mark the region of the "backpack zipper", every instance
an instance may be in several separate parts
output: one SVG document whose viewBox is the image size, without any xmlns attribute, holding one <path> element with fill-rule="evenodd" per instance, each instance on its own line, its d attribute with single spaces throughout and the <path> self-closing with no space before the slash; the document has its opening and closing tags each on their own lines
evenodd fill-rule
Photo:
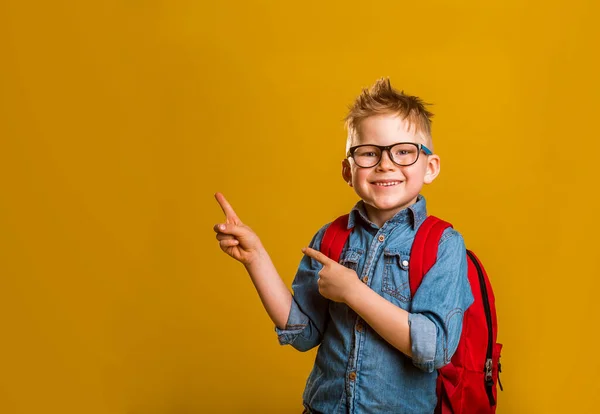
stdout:
<svg viewBox="0 0 600 414">
<path fill-rule="evenodd" d="M 491 406 L 495 406 L 495 400 L 493 394 L 493 380 L 492 371 L 493 363 L 492 359 L 493 351 L 493 339 L 492 318 L 484 275 L 480 264 L 471 251 L 467 250 L 468 255 L 475 266 L 478 274 L 482 297 L 483 305 L 487 323 L 488 331 L 488 343 L 484 373 L 485 373 L 484 382 L 489 401 Z"/>
</svg>

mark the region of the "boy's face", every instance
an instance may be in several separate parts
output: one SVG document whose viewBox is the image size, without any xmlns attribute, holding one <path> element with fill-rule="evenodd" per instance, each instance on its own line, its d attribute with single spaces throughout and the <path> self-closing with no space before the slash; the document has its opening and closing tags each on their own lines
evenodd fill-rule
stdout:
<svg viewBox="0 0 600 414">
<path fill-rule="evenodd" d="M 391 161 L 388 151 L 382 151 L 380 163 L 375 166 L 368 168 L 359 167 L 352 158 L 345 159 L 342 164 L 342 175 L 345 181 L 351 185 L 359 196 L 365 202 L 368 218 L 380 227 L 398 212 L 414 203 L 424 184 L 431 183 L 439 173 L 439 158 L 436 154 L 427 156 L 421 150 L 417 162 L 409 166 L 400 166 Z M 402 142 L 408 142 L 427 145 L 425 138 L 408 126 L 408 122 L 393 114 L 383 114 L 368 117 L 362 121 L 354 138 L 352 146 L 367 144 L 386 146 Z"/>
</svg>

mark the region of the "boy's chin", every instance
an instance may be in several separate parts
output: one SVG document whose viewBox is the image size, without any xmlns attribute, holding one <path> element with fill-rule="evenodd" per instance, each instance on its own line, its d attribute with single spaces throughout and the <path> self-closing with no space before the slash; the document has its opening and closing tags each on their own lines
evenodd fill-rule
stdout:
<svg viewBox="0 0 600 414">
<path fill-rule="evenodd" d="M 378 200 L 372 203 L 368 203 L 371 208 L 383 212 L 396 212 L 401 210 L 415 203 L 416 202 L 416 198 L 409 200 Z"/>
</svg>

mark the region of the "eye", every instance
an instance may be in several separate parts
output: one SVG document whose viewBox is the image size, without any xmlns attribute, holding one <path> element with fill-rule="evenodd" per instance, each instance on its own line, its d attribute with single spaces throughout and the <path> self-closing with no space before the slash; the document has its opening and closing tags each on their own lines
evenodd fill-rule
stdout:
<svg viewBox="0 0 600 414">
<path fill-rule="evenodd" d="M 393 153 L 395 157 L 405 157 L 410 155 L 414 155 L 416 152 L 416 148 L 412 146 L 402 145 L 393 149 Z"/>
<path fill-rule="evenodd" d="M 358 148 L 355 153 L 355 156 L 366 158 L 376 158 L 380 155 L 376 148 L 368 147 L 361 147 L 363 148 Z"/>
</svg>

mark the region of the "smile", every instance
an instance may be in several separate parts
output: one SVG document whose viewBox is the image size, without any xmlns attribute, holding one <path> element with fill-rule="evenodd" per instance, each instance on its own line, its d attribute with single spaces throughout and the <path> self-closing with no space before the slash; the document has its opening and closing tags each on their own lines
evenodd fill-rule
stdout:
<svg viewBox="0 0 600 414">
<path fill-rule="evenodd" d="M 377 186 L 386 187 L 393 186 L 397 185 L 401 183 L 401 181 L 387 181 L 385 182 L 373 182 L 372 184 Z"/>
</svg>

